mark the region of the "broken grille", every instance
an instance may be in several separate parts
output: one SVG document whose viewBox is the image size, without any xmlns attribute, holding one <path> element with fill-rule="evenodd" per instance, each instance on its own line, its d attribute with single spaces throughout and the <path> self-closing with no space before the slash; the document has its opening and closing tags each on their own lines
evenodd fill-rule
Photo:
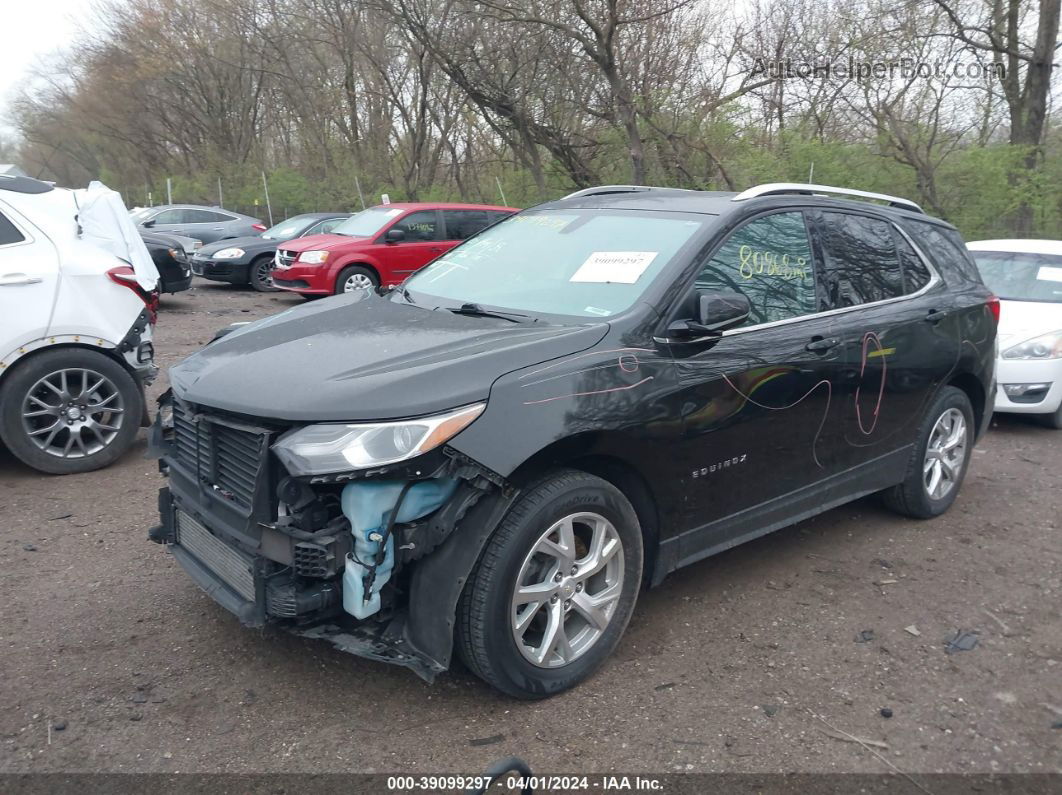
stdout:
<svg viewBox="0 0 1062 795">
<path fill-rule="evenodd" d="M 207 415 L 194 415 L 188 407 L 175 400 L 173 404 L 174 449 L 177 462 L 196 474 L 199 480 L 211 486 L 224 497 L 248 508 L 252 505 L 257 480 L 264 460 L 266 437 L 264 433 L 244 430 L 214 421 Z"/>
</svg>

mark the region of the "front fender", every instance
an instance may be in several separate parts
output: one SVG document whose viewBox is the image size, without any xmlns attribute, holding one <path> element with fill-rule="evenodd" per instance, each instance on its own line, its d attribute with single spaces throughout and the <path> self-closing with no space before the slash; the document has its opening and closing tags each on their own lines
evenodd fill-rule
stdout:
<svg viewBox="0 0 1062 795">
<path fill-rule="evenodd" d="M 428 681 L 449 668 L 452 655 L 457 604 L 469 576 L 489 538 L 520 493 L 518 489 L 509 488 L 496 490 L 480 498 L 444 542 L 429 555 L 416 563 L 411 576 L 407 618 L 402 628 L 402 646 L 426 663 L 427 670 L 417 669 Z"/>
</svg>

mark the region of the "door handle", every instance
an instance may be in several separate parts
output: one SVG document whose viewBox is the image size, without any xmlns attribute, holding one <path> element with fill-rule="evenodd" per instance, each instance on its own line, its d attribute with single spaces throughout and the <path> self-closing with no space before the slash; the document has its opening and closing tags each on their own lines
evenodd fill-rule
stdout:
<svg viewBox="0 0 1062 795">
<path fill-rule="evenodd" d="M 945 319 L 946 313 L 935 309 L 930 309 L 924 319 L 928 322 L 935 325 Z"/>
<path fill-rule="evenodd" d="M 840 338 L 831 338 L 813 337 L 811 341 L 806 344 L 805 349 L 810 352 L 819 354 L 827 352 L 841 343 Z"/>
<path fill-rule="evenodd" d="M 31 276 L 19 273 L 10 274 L 0 277 L 0 286 L 13 286 L 34 284 L 43 282 L 43 277 Z"/>
</svg>

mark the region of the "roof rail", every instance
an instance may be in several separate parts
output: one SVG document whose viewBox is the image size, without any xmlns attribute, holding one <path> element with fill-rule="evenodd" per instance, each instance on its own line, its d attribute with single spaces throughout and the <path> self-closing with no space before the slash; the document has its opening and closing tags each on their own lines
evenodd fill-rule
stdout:
<svg viewBox="0 0 1062 795">
<path fill-rule="evenodd" d="M 582 189 L 564 196 L 561 200 L 600 195 L 641 192 L 657 189 L 652 186 L 632 185 L 605 185 Z"/>
<path fill-rule="evenodd" d="M 768 183 L 750 188 L 733 197 L 732 201 L 741 201 L 768 195 L 801 194 L 805 195 L 824 194 L 833 194 L 870 200 L 886 201 L 890 206 L 904 209 L 924 214 L 924 210 L 916 203 L 907 199 L 890 195 L 836 187 L 813 184 L 791 183 Z"/>
</svg>

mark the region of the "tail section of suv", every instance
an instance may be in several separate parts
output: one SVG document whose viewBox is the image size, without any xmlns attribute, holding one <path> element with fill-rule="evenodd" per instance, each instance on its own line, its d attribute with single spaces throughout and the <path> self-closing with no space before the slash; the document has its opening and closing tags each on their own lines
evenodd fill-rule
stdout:
<svg viewBox="0 0 1062 795">
<path fill-rule="evenodd" d="M 641 589 L 683 566 L 862 496 L 878 492 L 899 514 L 924 519 L 942 514 L 956 501 L 976 443 L 992 412 L 998 302 L 982 282 L 955 229 L 903 199 L 819 185 L 764 185 L 738 194 L 621 186 L 588 189 L 522 212 L 479 233 L 383 295 L 370 290 L 292 310 L 229 333 L 171 370 L 171 388 L 152 438 L 169 481 L 151 539 L 166 544 L 194 581 L 248 625 L 276 624 L 353 653 L 410 667 L 428 680 L 448 668 L 455 650 L 473 672 L 503 692 L 523 699 L 550 696 L 592 675 L 620 641 Z"/>
<path fill-rule="evenodd" d="M 29 178 L 0 178 L 0 303 L 5 317 L 0 327 L 0 440 L 19 460 L 45 473 L 64 474 L 87 471 L 110 464 L 129 447 L 146 414 L 142 388 L 155 376 L 152 338 L 157 298 L 158 271 L 116 193 L 94 182 L 87 190 L 64 190 Z"/>
<path fill-rule="evenodd" d="M 310 236 L 282 244 L 277 251 L 273 276 L 273 286 L 310 296 L 323 296 L 397 284 L 430 262 L 487 227 L 517 212 L 516 208 L 468 204 L 396 203 L 369 208 L 332 229 L 330 234 Z"/>
</svg>

